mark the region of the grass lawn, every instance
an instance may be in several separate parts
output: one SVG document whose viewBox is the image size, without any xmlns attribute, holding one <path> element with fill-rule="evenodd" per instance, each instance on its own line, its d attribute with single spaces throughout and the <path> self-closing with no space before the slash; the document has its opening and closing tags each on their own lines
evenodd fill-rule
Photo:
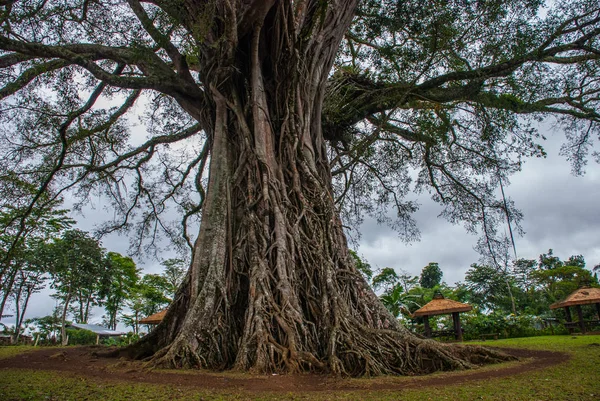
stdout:
<svg viewBox="0 0 600 401">
<path fill-rule="evenodd" d="M 409 389 L 382 391 L 365 390 L 359 391 L 330 391 L 305 393 L 253 393 L 233 390 L 217 391 L 196 389 L 185 387 L 119 382 L 99 382 L 87 377 L 61 377 L 60 372 L 9 369 L 0 371 L 0 400 L 96 400 L 100 401 L 119 400 L 339 400 L 452 400 L 471 400 L 542 401 L 551 400 L 572 401 L 583 400 L 600 401 L 600 335 L 590 336 L 556 336 L 488 341 L 482 344 L 503 347 L 524 348 L 565 352 L 570 354 L 572 358 L 568 362 L 545 369 L 503 378 L 496 378 L 484 381 L 476 381 L 458 385 L 429 386 L 418 389 Z M 384 378 L 370 379 L 353 379 L 352 384 L 395 383 L 415 378 Z M 32 347 L 0 347 L 0 358 L 10 357 L 18 352 L 27 352 Z M 450 378 L 458 373 L 439 373 Z M 500 369 L 501 364 L 483 369 Z"/>
</svg>

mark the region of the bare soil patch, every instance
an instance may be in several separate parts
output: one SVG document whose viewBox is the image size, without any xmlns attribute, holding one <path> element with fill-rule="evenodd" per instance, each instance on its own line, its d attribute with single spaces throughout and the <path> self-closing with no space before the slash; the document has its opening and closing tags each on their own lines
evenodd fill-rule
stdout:
<svg viewBox="0 0 600 401">
<path fill-rule="evenodd" d="M 254 375 L 228 372 L 222 373 L 189 370 L 183 371 L 153 371 L 145 369 L 142 363 L 98 357 L 94 353 L 107 349 L 96 347 L 71 347 L 62 349 L 52 348 L 45 348 L 32 352 L 23 353 L 13 357 L 0 360 L 0 371 L 8 369 L 27 369 L 53 371 L 73 377 L 85 377 L 104 382 L 112 382 L 145 383 L 176 386 L 187 386 L 201 389 L 262 392 L 284 391 L 289 392 L 344 390 L 387 390 L 456 385 L 476 381 L 480 381 L 517 375 L 535 370 L 544 369 L 567 361 L 571 357 L 566 353 L 507 348 L 500 348 L 505 352 L 520 358 L 522 362 L 496 365 L 489 368 L 456 373 L 398 379 L 350 380 L 324 375 L 307 374 L 289 375 Z"/>
</svg>

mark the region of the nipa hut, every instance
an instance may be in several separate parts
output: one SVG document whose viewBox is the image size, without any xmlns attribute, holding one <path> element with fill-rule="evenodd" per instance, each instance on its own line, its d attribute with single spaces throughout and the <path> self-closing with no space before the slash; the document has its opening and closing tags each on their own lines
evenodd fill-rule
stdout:
<svg viewBox="0 0 600 401">
<path fill-rule="evenodd" d="M 139 323 L 141 324 L 154 325 L 158 325 L 163 319 L 166 314 L 167 310 L 168 309 L 163 309 L 165 310 L 160 311 L 145 318 L 140 320 Z"/>
<path fill-rule="evenodd" d="M 582 287 L 572 293 L 563 300 L 550 305 L 550 309 L 554 309 L 565 308 L 566 327 L 567 327 L 571 333 L 573 329 L 578 326 L 582 333 L 586 334 L 586 323 L 583 317 L 582 305 L 588 305 L 595 304 L 598 316 L 598 320 L 589 322 L 591 324 L 600 324 L 600 288 Z M 578 317 L 578 322 L 576 323 L 572 321 L 570 307 L 575 307 Z"/>
<path fill-rule="evenodd" d="M 472 310 L 472 306 L 467 304 L 445 298 L 441 293 L 436 293 L 432 301 L 428 303 L 413 313 L 413 317 L 423 317 L 424 323 L 425 337 L 432 337 L 432 332 L 429 323 L 429 316 L 447 314 L 451 314 L 453 319 L 454 332 L 456 340 L 461 341 L 463 340 L 461 327 L 459 313 Z"/>
</svg>

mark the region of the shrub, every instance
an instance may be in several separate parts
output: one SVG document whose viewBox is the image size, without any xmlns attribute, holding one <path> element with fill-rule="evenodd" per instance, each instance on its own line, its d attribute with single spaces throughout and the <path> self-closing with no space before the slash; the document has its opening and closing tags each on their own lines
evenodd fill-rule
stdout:
<svg viewBox="0 0 600 401">
<path fill-rule="evenodd" d="M 91 345 L 96 344 L 97 335 L 89 330 L 77 329 L 67 329 L 66 332 L 69 338 L 69 345 Z"/>
</svg>

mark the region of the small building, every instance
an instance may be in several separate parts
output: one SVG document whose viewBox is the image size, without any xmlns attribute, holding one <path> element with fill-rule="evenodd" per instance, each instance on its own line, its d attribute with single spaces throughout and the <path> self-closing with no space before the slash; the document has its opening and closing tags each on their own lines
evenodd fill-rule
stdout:
<svg viewBox="0 0 600 401">
<path fill-rule="evenodd" d="M 600 325 L 600 288 L 582 287 L 572 293 L 563 300 L 550 305 L 550 309 L 555 309 L 564 308 L 566 321 L 565 326 L 572 334 L 573 329 L 578 327 L 583 335 L 586 333 L 586 323 L 590 325 Z M 594 320 L 586 322 L 583 316 L 582 305 L 595 305 L 598 316 L 598 320 Z M 570 307 L 574 307 L 578 316 L 578 322 L 573 322 L 571 314 Z"/>
<path fill-rule="evenodd" d="M 165 316 L 168 309 L 163 309 L 165 310 L 160 311 L 145 318 L 140 320 L 139 323 L 140 324 L 153 325 L 157 325 L 162 321 Z"/>
<path fill-rule="evenodd" d="M 432 337 L 432 332 L 429 323 L 429 316 L 447 314 L 451 314 L 453 319 L 453 330 L 456 340 L 461 341 L 463 340 L 462 331 L 459 314 L 461 312 L 466 312 L 472 310 L 472 306 L 467 304 L 445 298 L 441 293 L 436 293 L 431 301 L 413 313 L 412 317 L 423 317 L 424 323 L 425 337 Z"/>
<path fill-rule="evenodd" d="M 96 334 L 96 344 L 98 344 L 101 337 L 119 337 L 126 334 L 125 332 L 113 330 L 108 329 L 99 325 L 89 324 L 72 323 L 68 326 L 78 329 L 91 331 Z"/>
</svg>

